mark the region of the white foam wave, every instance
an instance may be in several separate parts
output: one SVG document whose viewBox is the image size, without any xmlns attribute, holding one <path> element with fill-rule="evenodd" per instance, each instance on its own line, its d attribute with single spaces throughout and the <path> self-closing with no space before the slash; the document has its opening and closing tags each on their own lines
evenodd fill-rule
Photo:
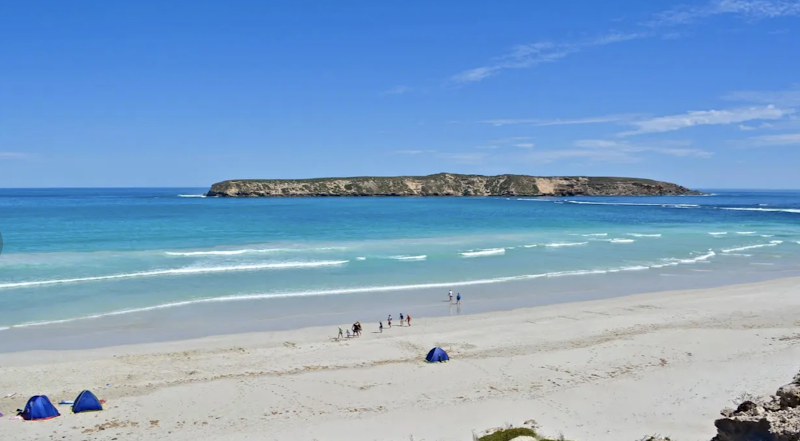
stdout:
<svg viewBox="0 0 800 441">
<path fill-rule="evenodd" d="M 709 232 L 708 234 L 712 235 L 713 236 L 719 236 L 726 235 L 729 233 L 727 232 Z"/>
<path fill-rule="evenodd" d="M 204 194 L 179 194 L 178 197 L 189 198 L 204 198 L 207 196 Z"/>
<path fill-rule="evenodd" d="M 530 244 L 528 245 L 523 245 L 524 248 L 532 248 L 540 246 L 537 244 Z"/>
<path fill-rule="evenodd" d="M 741 211 L 750 211 L 771 212 L 775 212 L 796 213 L 800 213 L 800 209 L 794 208 L 749 208 L 727 207 L 720 208 L 724 210 Z"/>
<path fill-rule="evenodd" d="M 752 235 L 757 233 L 753 231 L 745 231 L 743 232 L 736 232 L 736 234 L 743 235 Z"/>
<path fill-rule="evenodd" d="M 505 248 L 495 248 L 489 249 L 478 250 L 459 253 L 463 257 L 478 257 L 494 255 L 500 255 L 505 253 Z"/>
<path fill-rule="evenodd" d="M 291 251 L 291 249 L 284 249 L 276 248 L 274 249 L 251 249 L 229 250 L 202 251 L 186 252 L 165 252 L 165 254 L 173 256 L 183 256 L 187 257 L 194 256 L 209 256 L 216 255 L 225 256 L 258 253 L 273 253 Z"/>
<path fill-rule="evenodd" d="M 717 254 L 713 251 L 709 250 L 706 254 L 703 254 L 692 258 L 682 259 L 676 259 L 672 258 L 668 259 L 663 259 L 661 264 L 653 265 L 649 266 L 652 268 L 662 268 L 671 266 L 675 266 L 683 264 L 692 264 L 706 261 Z"/>
<path fill-rule="evenodd" d="M 636 241 L 634 239 L 616 238 L 611 238 L 613 239 L 609 239 L 608 242 L 613 243 L 632 243 Z"/>
<path fill-rule="evenodd" d="M 427 255 L 420 255 L 412 256 L 400 255 L 398 256 L 392 256 L 388 258 L 390 259 L 404 261 L 410 261 L 425 260 L 427 257 Z"/>
<path fill-rule="evenodd" d="M 543 245 L 546 247 L 565 247 L 578 246 L 585 245 L 589 242 L 558 242 L 554 243 L 550 243 Z"/>
<path fill-rule="evenodd" d="M 759 236 L 766 238 L 773 237 L 774 237 L 774 235 L 768 234 L 763 234 Z"/>
<path fill-rule="evenodd" d="M 274 269 L 288 269 L 309 268 L 340 265 L 348 263 L 347 259 L 346 260 L 334 261 L 283 262 L 228 266 L 200 267 L 189 267 L 118 274 L 103 276 L 99 276 L 75 278 L 18 282 L 0 284 L 0 289 L 19 288 L 25 288 L 35 286 L 62 284 L 84 282 L 145 277 L 172 275 L 202 274 L 209 273 L 240 271 L 248 271 Z"/>
<path fill-rule="evenodd" d="M 357 260 L 361 261 L 366 260 L 366 257 L 356 257 L 356 261 Z"/>
<path fill-rule="evenodd" d="M 632 233 L 628 233 L 627 235 L 635 237 L 660 237 L 663 235 L 661 234 L 650 234 Z"/>
<path fill-rule="evenodd" d="M 279 293 L 269 293 L 236 295 L 207 298 L 200 298 L 168 303 L 147 307 L 126 309 L 71 318 L 58 320 L 22 323 L 17 325 L 0 327 L 0 331 L 12 328 L 20 328 L 65 323 L 83 320 L 145 312 L 191 305 L 199 304 L 295 297 L 304 297 L 330 295 L 355 294 L 370 292 L 385 292 L 421 289 L 444 288 L 456 286 L 470 286 L 530 280 L 542 278 L 590 275 L 596 275 L 626 271 L 637 271 L 681 264 L 690 264 L 706 260 L 716 255 L 712 250 L 707 253 L 690 259 L 667 259 L 667 263 L 646 266 L 641 265 L 608 269 L 582 270 L 556 272 L 464 281 L 400 285 L 377 286 Z"/>
<path fill-rule="evenodd" d="M 694 204 L 668 204 L 646 203 L 628 203 L 606 202 L 600 202 L 580 201 L 568 200 L 563 202 L 572 204 L 589 205 L 598 205 L 621 206 L 651 206 L 655 207 L 676 208 L 696 208 L 701 206 Z"/>
<path fill-rule="evenodd" d="M 604 237 L 608 235 L 608 233 L 590 233 L 588 234 L 572 234 L 573 236 L 592 237 Z"/>
<path fill-rule="evenodd" d="M 750 249 L 754 249 L 766 247 L 773 247 L 783 242 L 781 241 L 771 241 L 770 243 L 764 244 L 759 244 L 739 247 L 720 250 L 724 253 L 728 253 L 748 250 Z"/>
</svg>

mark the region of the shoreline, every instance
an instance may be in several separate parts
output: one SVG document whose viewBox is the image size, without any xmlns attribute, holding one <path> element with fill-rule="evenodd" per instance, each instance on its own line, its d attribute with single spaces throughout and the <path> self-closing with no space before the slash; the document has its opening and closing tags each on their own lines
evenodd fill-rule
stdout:
<svg viewBox="0 0 800 441">
<path fill-rule="evenodd" d="M 29 395 L 46 393 L 54 400 L 71 399 L 86 387 L 108 402 L 107 411 L 90 415 L 72 415 L 62 406 L 62 417 L 39 424 L 0 420 L 0 438 L 39 439 L 55 432 L 56 438 L 91 434 L 96 439 L 162 439 L 168 431 L 170 439 L 284 439 L 408 440 L 413 434 L 414 439 L 469 440 L 473 432 L 533 418 L 541 424 L 543 434 L 563 433 L 568 439 L 600 441 L 635 439 L 657 432 L 681 441 L 711 439 L 717 414 L 739 393 L 769 393 L 795 374 L 800 353 L 800 278 L 787 278 L 700 290 L 679 290 L 450 317 L 413 317 L 412 326 L 377 333 L 377 324 L 365 323 L 363 337 L 333 342 L 334 328 L 324 327 L 218 336 L 191 340 L 68 351 L 40 351 L 0 354 L 0 391 L 19 393 L 14 399 L 0 398 L 0 413 L 22 406 Z M 451 363 L 430 365 L 421 360 L 432 346 L 441 346 L 450 353 Z"/>
<path fill-rule="evenodd" d="M 357 321 L 376 324 L 391 312 L 396 319 L 400 312 L 411 313 L 413 317 L 438 318 L 452 316 L 467 316 L 578 302 L 610 299 L 627 296 L 678 290 L 718 288 L 800 276 L 800 270 L 785 268 L 773 272 L 760 271 L 745 274 L 727 271 L 713 271 L 688 267 L 646 271 L 614 272 L 599 274 L 590 273 L 568 278 L 558 277 L 517 280 L 480 285 L 473 291 L 465 291 L 465 301 L 461 307 L 445 302 L 443 287 L 411 289 L 372 293 L 364 292 L 328 296 L 261 298 L 219 302 L 203 302 L 172 308 L 151 308 L 142 312 L 104 315 L 94 318 L 72 319 L 47 324 L 0 329 L 0 355 L 26 351 L 30 348 L 44 350 L 82 350 L 118 346 L 122 344 L 141 344 L 182 341 L 210 337 L 221 337 L 244 333 L 289 331 L 318 326 L 333 327 Z M 452 284 L 455 292 L 460 284 Z"/>
</svg>

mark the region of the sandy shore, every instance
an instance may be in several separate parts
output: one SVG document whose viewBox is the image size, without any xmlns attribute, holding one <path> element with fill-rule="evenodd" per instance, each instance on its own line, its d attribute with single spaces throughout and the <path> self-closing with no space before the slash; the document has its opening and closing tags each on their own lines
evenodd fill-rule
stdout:
<svg viewBox="0 0 800 441">
<path fill-rule="evenodd" d="M 231 335 L 197 340 L 74 351 L 49 351 L 0 354 L 0 439 L 31 440 L 134 440 L 410 440 L 471 440 L 472 431 L 535 419 L 547 435 L 562 432 L 567 438 L 590 441 L 632 440 L 657 432 L 679 441 L 708 440 L 715 432 L 712 420 L 742 392 L 769 393 L 790 380 L 800 367 L 800 279 L 782 279 L 762 283 L 692 291 L 666 292 L 485 314 L 413 320 L 412 327 L 396 327 L 377 334 L 377 323 L 366 323 L 362 338 L 335 342 L 335 328 L 309 328 L 293 331 Z M 54 401 L 72 399 L 85 387 L 108 401 L 106 412 L 74 415 L 61 405 L 62 417 L 42 422 L 22 422 L 7 418 L 33 394 L 45 393 Z M 421 361 L 432 346 L 443 346 L 452 356 L 451 363 L 430 365 Z M 15 398 L 1 398 L 16 391 Z"/>
</svg>

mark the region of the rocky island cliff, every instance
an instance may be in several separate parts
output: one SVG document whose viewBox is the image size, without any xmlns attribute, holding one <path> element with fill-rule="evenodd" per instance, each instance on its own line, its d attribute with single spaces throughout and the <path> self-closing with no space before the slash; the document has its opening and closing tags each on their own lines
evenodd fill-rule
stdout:
<svg viewBox="0 0 800 441">
<path fill-rule="evenodd" d="M 287 180 L 228 180 L 213 184 L 206 195 L 214 197 L 273 197 L 328 196 L 632 196 L 636 195 L 655 196 L 691 195 L 700 193 L 676 184 L 647 179 L 614 177 L 542 177 L 522 175 L 506 175 L 490 176 L 441 173 L 425 176 L 375 177 L 330 178 Z"/>
</svg>

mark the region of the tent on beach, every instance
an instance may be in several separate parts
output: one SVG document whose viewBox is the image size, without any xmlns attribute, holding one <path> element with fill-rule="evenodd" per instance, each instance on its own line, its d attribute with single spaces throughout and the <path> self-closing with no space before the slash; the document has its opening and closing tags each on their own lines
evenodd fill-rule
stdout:
<svg viewBox="0 0 800 441">
<path fill-rule="evenodd" d="M 77 413 L 95 411 L 101 411 L 103 410 L 101 402 L 98 399 L 92 392 L 88 390 L 83 390 L 77 397 L 74 401 L 72 408 L 73 413 Z"/>
<path fill-rule="evenodd" d="M 429 351 L 426 357 L 426 361 L 430 363 L 437 362 L 446 362 L 450 359 L 448 355 L 442 348 L 436 347 Z"/>
<path fill-rule="evenodd" d="M 24 420 L 32 421 L 37 420 L 46 420 L 60 416 L 59 412 L 51 402 L 47 396 L 43 395 L 38 395 L 30 398 L 26 404 L 25 408 L 20 414 Z"/>
</svg>

